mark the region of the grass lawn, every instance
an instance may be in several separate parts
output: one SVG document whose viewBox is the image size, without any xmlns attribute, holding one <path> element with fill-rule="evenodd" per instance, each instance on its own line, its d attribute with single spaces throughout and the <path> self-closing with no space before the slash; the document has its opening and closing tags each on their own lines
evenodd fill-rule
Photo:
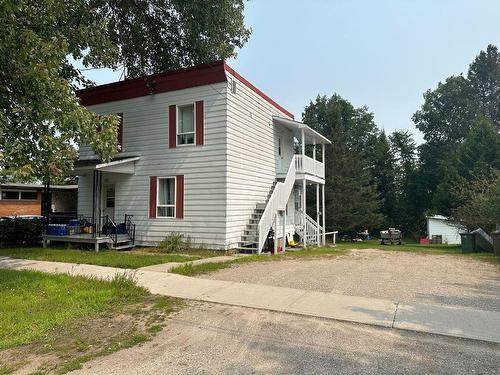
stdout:
<svg viewBox="0 0 500 375">
<path fill-rule="evenodd" d="M 63 274 L 52 275 L 33 271 L 17 271 L 0 269 L 0 370 L 0 374 L 5 374 L 35 363 L 35 367 L 25 372 L 36 373 L 63 373 L 80 367 L 81 363 L 102 355 L 149 340 L 160 328 L 167 315 L 179 307 L 179 300 L 165 297 L 154 296 L 142 288 L 137 286 L 133 280 L 124 276 L 118 276 L 111 281 L 68 276 Z"/>
<path fill-rule="evenodd" d="M 472 253 L 462 254 L 460 245 L 447 245 L 443 244 L 421 245 L 415 242 L 404 243 L 401 245 L 380 245 L 379 240 L 372 240 L 360 242 L 341 242 L 333 247 L 313 247 L 271 256 L 265 255 L 253 255 L 226 262 L 200 264 L 198 265 L 187 264 L 179 266 L 169 271 L 170 272 L 188 276 L 194 276 L 204 274 L 231 267 L 235 265 L 253 262 L 280 261 L 291 259 L 306 258 L 325 257 L 329 257 L 347 254 L 352 249 L 378 249 L 386 251 L 398 251 L 423 253 L 431 255 L 436 254 L 445 254 L 463 256 L 490 262 L 495 263 L 500 265 L 500 258 L 495 256 L 491 253 Z"/>
<path fill-rule="evenodd" d="M 134 269 L 157 264 L 173 262 L 185 262 L 199 259 L 204 256 L 196 255 L 165 254 L 145 250 L 125 251 L 118 251 L 104 250 L 97 253 L 90 250 L 84 250 L 52 247 L 48 248 L 34 247 L 36 248 L 8 248 L 0 249 L 0 256 L 7 256 L 15 258 L 49 261 L 88 264 L 121 268 L 129 268 Z"/>
</svg>

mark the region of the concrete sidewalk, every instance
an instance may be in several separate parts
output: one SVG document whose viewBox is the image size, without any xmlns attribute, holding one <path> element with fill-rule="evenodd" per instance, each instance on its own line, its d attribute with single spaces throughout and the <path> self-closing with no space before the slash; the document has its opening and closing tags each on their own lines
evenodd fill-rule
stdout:
<svg viewBox="0 0 500 375">
<path fill-rule="evenodd" d="M 116 274 L 130 274 L 136 277 L 138 284 L 157 294 L 189 299 L 303 315 L 360 323 L 391 328 L 444 335 L 500 343 L 500 313 L 496 312 L 427 304 L 400 304 L 394 301 L 300 290 L 288 288 L 214 280 L 200 279 L 162 272 L 163 268 L 131 270 L 89 265 L 4 258 L 0 258 L 0 268 L 18 269 L 32 269 L 46 272 L 90 276 L 109 279 Z"/>
</svg>

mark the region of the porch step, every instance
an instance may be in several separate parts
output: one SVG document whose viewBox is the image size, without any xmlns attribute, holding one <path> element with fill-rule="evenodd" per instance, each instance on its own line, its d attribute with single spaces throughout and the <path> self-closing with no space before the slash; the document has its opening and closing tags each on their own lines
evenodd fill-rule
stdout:
<svg viewBox="0 0 500 375">
<path fill-rule="evenodd" d="M 118 235 L 117 238 L 117 243 L 120 243 L 131 242 L 131 240 L 129 236 L 127 235 Z"/>
<path fill-rule="evenodd" d="M 244 241 L 251 241 L 255 243 L 258 241 L 258 235 L 256 234 L 251 234 L 245 235 L 247 234 L 243 235 L 242 234 L 241 239 Z"/>
<path fill-rule="evenodd" d="M 132 249 L 136 246 L 134 244 L 130 243 L 126 244 L 113 247 L 111 248 L 114 250 L 127 250 Z"/>
</svg>

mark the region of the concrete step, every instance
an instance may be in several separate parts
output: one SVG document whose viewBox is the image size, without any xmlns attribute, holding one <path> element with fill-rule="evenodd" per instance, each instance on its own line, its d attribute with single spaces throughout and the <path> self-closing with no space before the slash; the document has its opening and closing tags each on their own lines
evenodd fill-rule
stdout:
<svg viewBox="0 0 500 375">
<path fill-rule="evenodd" d="M 135 245 L 131 243 L 127 243 L 127 244 L 120 245 L 112 247 L 113 250 L 127 250 L 132 249 L 136 246 Z"/>
<path fill-rule="evenodd" d="M 130 236 L 126 235 L 122 237 L 120 236 L 117 237 L 117 243 L 124 243 L 131 242 Z"/>
<path fill-rule="evenodd" d="M 257 211 L 261 210 L 263 211 L 266 207 L 266 203 L 257 203 L 256 205 L 256 209 Z"/>
</svg>

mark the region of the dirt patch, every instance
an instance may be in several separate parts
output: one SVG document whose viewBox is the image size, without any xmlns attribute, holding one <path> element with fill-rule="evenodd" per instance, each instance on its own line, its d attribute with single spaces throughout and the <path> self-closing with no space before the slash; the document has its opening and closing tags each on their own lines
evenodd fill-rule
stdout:
<svg viewBox="0 0 500 375">
<path fill-rule="evenodd" d="M 444 254 L 443 255 L 393 251 L 384 251 L 373 249 L 352 250 L 345 255 L 318 259 L 308 259 L 242 264 L 201 277 L 206 278 L 247 283 L 253 283 L 366 297 L 381 298 L 410 303 L 431 303 L 469 307 L 485 310 L 500 311 L 500 266 L 462 256 Z"/>
<path fill-rule="evenodd" d="M 181 304 L 180 300 L 168 299 L 163 297 L 151 296 L 143 304 L 131 306 L 121 314 L 81 319 L 66 326 L 49 331 L 43 338 L 28 345 L 7 349 L 0 351 L 0 373 L 27 374 L 63 373 L 80 368 L 82 363 L 97 357 L 104 356 L 112 353 L 150 340 L 160 331 L 171 314 L 178 310 Z"/>
</svg>

